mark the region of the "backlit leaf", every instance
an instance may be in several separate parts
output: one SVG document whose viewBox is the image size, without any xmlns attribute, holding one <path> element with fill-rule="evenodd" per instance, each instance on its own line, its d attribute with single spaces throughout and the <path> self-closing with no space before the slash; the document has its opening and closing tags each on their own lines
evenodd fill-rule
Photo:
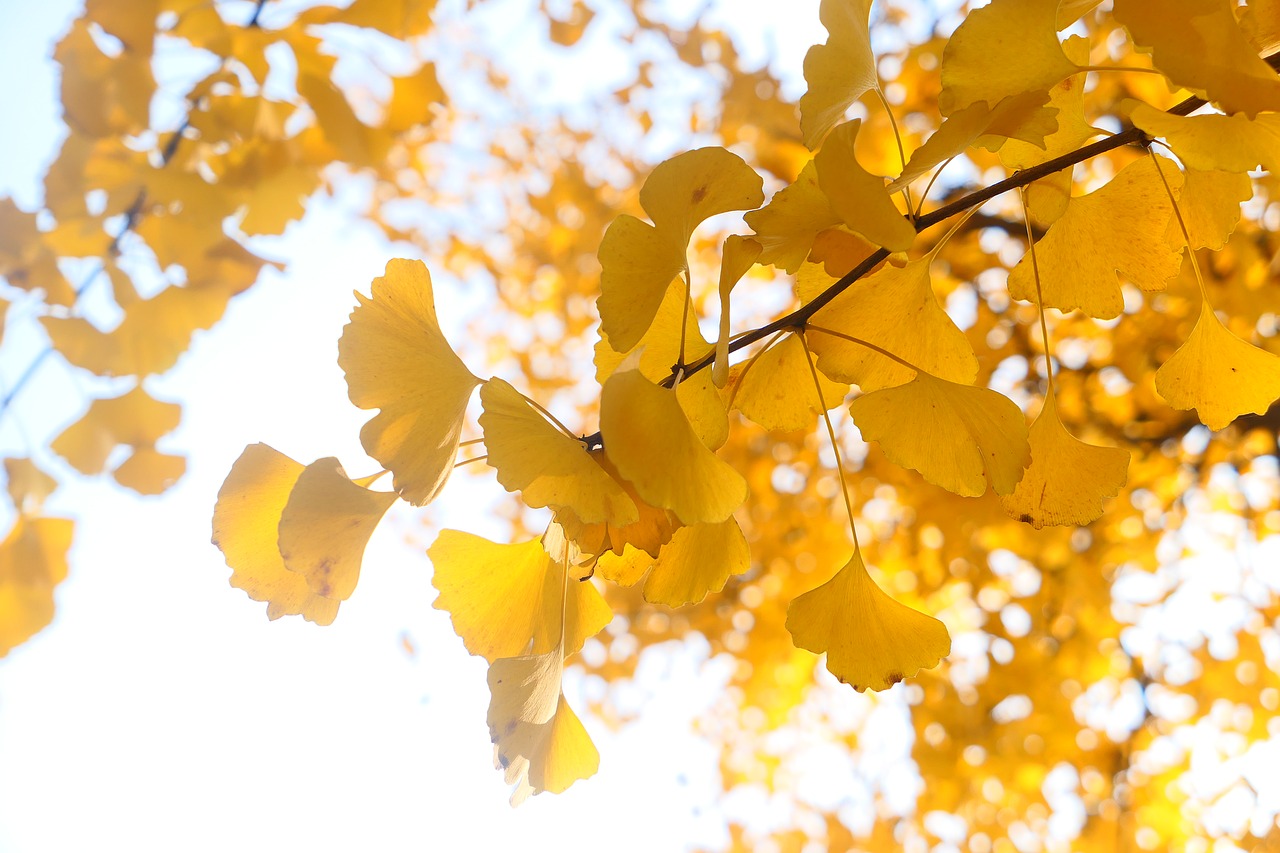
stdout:
<svg viewBox="0 0 1280 853">
<path fill-rule="evenodd" d="M 810 46 L 805 58 L 803 68 L 808 89 L 799 102 L 804 145 L 815 151 L 828 132 L 843 119 L 849 107 L 865 93 L 878 86 L 875 58 L 871 47 L 868 21 L 872 0 L 822 0 L 819 9 L 819 17 L 829 34 L 826 44 Z"/>
<path fill-rule="evenodd" d="M 820 654 L 827 653 L 827 667 L 833 675 L 859 692 L 884 690 L 924 669 L 932 668 L 951 652 L 951 640 L 945 625 L 940 621 L 900 603 L 885 593 L 870 576 L 858 552 L 830 581 L 792 600 L 787 612 L 786 627 L 798 647 Z"/>
<path fill-rule="evenodd" d="M 804 167 L 793 183 L 776 193 L 763 208 L 745 214 L 744 219 L 755 231 L 755 239 L 762 247 L 759 263 L 772 264 L 793 274 L 807 258 L 818 233 L 840 224 L 841 219 L 820 187 L 815 162 L 810 160 Z"/>
<path fill-rule="evenodd" d="M 280 517 L 278 546 L 286 568 L 303 576 L 311 590 L 317 595 L 340 601 L 350 597 L 358 580 L 365 547 L 382 517 L 396 499 L 395 493 L 372 491 L 351 481 L 335 457 L 314 461 L 300 473 Z"/>
<path fill-rule="evenodd" d="M 0 657 L 4 655 L 50 623 L 54 613 L 53 589 L 67 577 L 67 554 L 71 544 L 74 524 L 70 519 L 19 516 L 0 546 Z"/>
<path fill-rule="evenodd" d="M 1058 414 L 1055 396 L 1051 393 L 1029 432 L 1032 461 L 1013 493 L 1000 497 L 1005 513 L 1039 529 L 1047 525 L 1087 525 L 1102 516 L 1104 500 L 1117 495 L 1126 482 L 1129 453 L 1120 448 L 1094 446 L 1081 441 L 1068 433 Z"/>
<path fill-rule="evenodd" d="M 1236 172 L 1247 172 L 1260 167 L 1275 173 L 1280 171 L 1280 115 L 1264 114 L 1252 119 L 1242 114 L 1181 116 L 1172 115 L 1144 104 L 1132 106 L 1129 117 L 1134 124 L 1149 134 L 1166 140 L 1178 156 L 1188 167 L 1204 171 L 1220 170 Z"/>
<path fill-rule="evenodd" d="M 304 466 L 264 444 L 249 445 L 234 464 L 219 492 L 213 515 L 213 542 L 223 553 L 228 566 L 232 568 L 231 585 L 245 591 L 253 600 L 268 602 L 267 614 L 270 619 L 299 614 L 309 621 L 322 625 L 332 624 L 340 602 L 318 596 L 309 588 L 305 577 L 286 568 L 278 544 L 281 517 Z"/>
<path fill-rule="evenodd" d="M 1247 413 L 1264 414 L 1280 396 L 1280 357 L 1251 345 L 1226 328 L 1208 305 L 1204 304 L 1190 336 L 1155 374 L 1156 391 L 1175 409 L 1195 409 L 1202 423 L 1214 430 L 1221 430 L 1239 416 Z"/>
<path fill-rule="evenodd" d="M 832 408 L 842 403 L 849 390 L 847 385 L 835 382 L 818 373 L 825 406 L 819 404 L 803 343 L 795 334 L 789 334 L 750 362 L 744 363 L 735 370 L 733 385 L 732 405 L 750 420 L 770 430 L 797 430 L 812 426 L 816 417 L 826 408 Z"/>
<path fill-rule="evenodd" d="M 856 119 L 836 127 L 814 160 L 819 186 L 828 199 L 832 209 L 846 226 L 876 244 L 892 251 L 905 251 L 914 241 L 916 232 L 913 226 L 895 207 L 882 179 L 865 171 L 856 159 L 854 144 L 862 121 Z"/>
<path fill-rule="evenodd" d="M 850 412 L 865 441 L 877 441 L 888 458 L 897 464 L 917 471 L 928 481 L 963 496 L 982 496 L 989 482 L 998 495 L 1011 494 L 1031 460 L 1027 428 L 1021 410 L 1005 396 L 986 388 L 963 385 L 919 373 L 911 383 L 861 396 L 850 404 Z"/>
<path fill-rule="evenodd" d="M 412 505 L 425 505 L 439 493 L 452 470 L 467 404 L 479 379 L 472 375 L 447 342 L 437 321 L 430 275 L 422 261 L 395 259 L 388 262 L 384 276 L 373 279 L 370 299 L 356 293 L 358 304 L 339 342 L 339 364 L 345 373 L 351 401 L 360 408 L 382 410 L 361 429 L 361 443 L 368 454 L 394 473 L 394 489 Z"/>
<path fill-rule="evenodd" d="M 470 652 L 492 661 L 529 653 L 537 655 L 556 649 L 561 637 L 561 606 L 565 580 L 564 567 L 551 559 L 538 539 L 516 544 L 498 544 L 478 536 L 455 530 L 443 530 L 427 552 L 434 567 L 432 583 L 440 593 L 432 607 L 449 612 L 456 633 Z M 599 632 L 613 618 L 610 609 L 592 583 L 570 580 L 565 611 L 566 626 L 564 637 L 566 654 L 576 653 L 587 638 Z"/>
</svg>

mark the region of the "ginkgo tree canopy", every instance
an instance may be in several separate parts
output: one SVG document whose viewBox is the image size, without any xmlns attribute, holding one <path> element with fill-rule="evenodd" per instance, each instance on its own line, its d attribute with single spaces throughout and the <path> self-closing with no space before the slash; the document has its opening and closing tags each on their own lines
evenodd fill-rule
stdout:
<svg viewBox="0 0 1280 853">
<path fill-rule="evenodd" d="M 726 692 L 699 728 L 719 750 L 725 794 L 764 789 L 792 807 L 791 819 L 765 828 L 734 815 L 733 844 L 891 849 L 963 844 L 975 849 L 1207 849 L 1212 841 L 1266 842 L 1279 808 L 1250 770 L 1273 748 L 1280 588 L 1270 569 L 1280 527 L 1275 404 L 1280 397 L 1275 218 L 1280 22 L 1269 1 L 996 0 L 913 27 L 911 5 L 821 0 L 811 12 L 826 35 L 789 69 L 744 58 L 745 15 L 724 27 L 622 0 L 536 4 L 558 61 L 589 67 L 609 50 L 635 61 L 607 85 L 580 72 L 581 101 L 568 107 L 496 52 L 475 57 L 451 44 L 499 3 L 149 3 L 90 3 L 56 50 L 67 135 L 34 209 L 0 199 L 0 298 L 27 306 L 45 347 L 10 381 L 5 416 L 49 355 L 91 383 L 77 415 L 32 451 L 6 458 L 11 527 L 0 545 L 0 650 L 16 648 L 53 618 L 55 588 L 73 574 L 74 520 L 44 510 L 66 478 L 105 475 L 141 494 L 161 494 L 186 471 L 168 440 L 183 415 L 154 385 L 234 298 L 281 265 L 263 241 L 306 215 L 309 196 L 362 186 L 360 218 L 401 245 L 355 291 L 334 355 L 350 402 L 364 413 L 359 460 L 249 444 L 208 504 L 232 584 L 277 617 L 333 625 L 361 597 L 367 550 L 396 501 L 418 508 L 432 532 L 423 565 L 464 651 L 483 660 L 494 761 L 516 804 L 543 792 L 571 797 L 608 759 L 590 737 L 594 722 L 622 723 L 625 687 L 652 646 L 697 636 L 734 663 Z M 432 527 L 456 477 L 488 483 L 507 536 Z M 876 714 L 896 714 L 922 782 L 911 794 L 874 768 Z M 857 778 L 825 800 L 803 782 L 812 732 Z M 1192 555 L 1207 538 L 1235 560 L 1210 587 Z M 214 64 L 173 84 L 164 49 L 175 45 Z M 1211 754 L 1226 769 L 1208 786 L 1196 774 Z M 599 689 L 575 693 L 575 672 L 599 678 Z M 357 83 L 342 68 L 357 58 L 368 68 Z"/>
</svg>

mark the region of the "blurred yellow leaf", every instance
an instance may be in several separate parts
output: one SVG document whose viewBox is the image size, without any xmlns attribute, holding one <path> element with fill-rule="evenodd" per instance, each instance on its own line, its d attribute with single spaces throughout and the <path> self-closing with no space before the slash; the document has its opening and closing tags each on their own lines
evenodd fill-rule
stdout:
<svg viewBox="0 0 1280 853">
<path fill-rule="evenodd" d="M 0 657 L 4 655 L 50 623 L 54 613 L 53 588 L 67 577 L 67 553 L 71 545 L 74 523 L 69 519 L 19 516 L 0 546 Z"/>
</svg>

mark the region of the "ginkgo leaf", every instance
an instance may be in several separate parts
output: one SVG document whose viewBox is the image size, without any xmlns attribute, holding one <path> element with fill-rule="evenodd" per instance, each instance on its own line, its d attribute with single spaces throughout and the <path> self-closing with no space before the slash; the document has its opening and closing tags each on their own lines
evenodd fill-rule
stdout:
<svg viewBox="0 0 1280 853">
<path fill-rule="evenodd" d="M 889 262 L 834 298 L 811 318 L 812 327 L 806 334 L 821 373 L 836 381 L 857 384 L 865 393 L 907 383 L 916 375 L 914 370 L 863 345 L 822 331 L 828 329 L 867 341 L 940 378 L 964 384 L 975 381 L 979 364 L 968 339 L 939 305 L 930 281 L 930 257 L 923 257 L 900 267 Z"/>
<path fill-rule="evenodd" d="M 483 431 L 488 464 L 496 469 L 499 482 L 509 491 L 521 491 L 523 501 L 530 507 L 570 508 L 580 521 L 590 524 L 605 522 L 620 526 L 635 523 L 639 517 L 634 503 L 621 487 L 588 453 L 583 443 L 568 436 L 550 423 L 510 384 L 498 378 L 492 378 L 481 387 L 480 394 L 483 412 L 479 419 Z"/>
<path fill-rule="evenodd" d="M 794 599 L 788 607 L 786 625 L 796 646 L 818 654 L 827 653 L 827 669 L 840 681 L 849 684 L 858 692 L 884 690 L 924 669 L 932 668 L 951 652 L 951 640 L 946 627 L 941 621 L 900 603 L 885 593 L 870 576 L 860 554 L 856 551 L 846 565 L 824 584 Z"/>
<path fill-rule="evenodd" d="M 751 563 L 749 547 L 737 521 L 731 517 L 722 522 L 697 524 L 678 529 L 653 563 L 643 589 L 643 597 L 648 602 L 677 607 L 701 602 L 708 593 L 721 591 L 729 577 L 747 572 Z"/>
<path fill-rule="evenodd" d="M 410 504 L 425 505 L 439 493 L 452 470 L 468 400 L 480 380 L 472 375 L 447 342 L 437 321 L 430 273 L 421 261 L 394 259 L 387 263 L 385 275 L 373 280 L 370 299 L 356 293 L 358 304 L 339 341 L 339 364 L 345 373 L 351 401 L 359 408 L 382 410 L 361 429 L 361 442 L 366 452 L 393 473 L 395 490 Z"/>
<path fill-rule="evenodd" d="M 1047 90 L 1076 71 L 1076 66 L 1066 56 L 1057 35 L 1058 0 L 994 0 L 990 4 L 970 12 L 956 29 L 944 49 L 941 68 L 942 90 L 938 97 L 939 111 L 948 116 L 979 101 L 995 104 L 1012 95 Z"/>
<path fill-rule="evenodd" d="M 790 431 L 812 426 L 816 417 L 824 410 L 840 405 L 849 390 L 848 385 L 835 382 L 820 373 L 819 377 L 824 405 L 820 405 L 808 364 L 808 356 L 799 337 L 792 334 L 784 337 L 773 346 L 736 369 L 733 384 L 732 405 L 750 420 L 767 429 Z"/>
<path fill-rule="evenodd" d="M 136 450 L 112 472 L 113 478 L 121 485 L 143 495 L 159 495 L 171 487 L 182 477 L 186 470 L 186 460 L 183 456 L 163 453 L 149 447 L 144 447 Z"/>
<path fill-rule="evenodd" d="M 690 300 L 682 282 L 676 281 L 670 285 L 648 329 L 635 347 L 624 353 L 614 349 L 613 342 L 603 330 L 595 348 L 596 379 L 602 386 L 629 354 L 639 354 L 639 371 L 651 381 L 657 383 L 669 378 L 674 365 L 680 361 L 687 364 L 702 358 L 714 349 L 702 335 Z M 728 421 L 726 408 L 709 372 L 701 371 L 682 381 L 677 390 L 677 398 L 691 425 L 703 443 L 713 450 L 723 445 L 728 436 Z"/>
<path fill-rule="evenodd" d="M 759 263 L 774 265 L 790 273 L 795 273 L 808 256 L 819 232 L 840 224 L 841 219 L 820 187 L 815 162 L 810 160 L 804 167 L 793 183 L 776 193 L 764 208 L 744 214 L 744 220 L 755 232 L 755 239 L 762 247 Z"/>
<path fill-rule="evenodd" d="M 1174 207 L 1152 160 L 1144 157 L 1129 164 L 1106 185 L 1094 192 L 1071 200 L 1066 211 L 1035 246 L 1043 303 L 1038 297 L 1030 252 L 1009 273 L 1008 285 L 1010 296 L 1067 312 L 1078 309 L 1093 318 L 1110 319 L 1119 316 L 1124 306 L 1117 272 L 1146 291 L 1162 290 L 1181 268 L 1181 253 L 1170 246 L 1164 236 Z M 1164 170 L 1167 176 L 1180 175 L 1174 167 Z"/>
<path fill-rule="evenodd" d="M 433 607 L 449 613 L 456 632 L 469 652 L 492 661 L 530 653 L 537 655 L 553 649 L 560 643 L 562 604 L 566 584 L 565 567 L 552 560 L 538 539 L 516 544 L 498 544 L 473 534 L 445 529 L 427 551 L 434 567 L 432 582 L 439 593 Z M 587 638 L 599 632 L 613 617 L 610 609 L 592 583 L 569 580 L 563 612 L 565 621 L 564 642 L 566 653 L 578 652 Z"/>
<path fill-rule="evenodd" d="M 67 556 L 72 540 L 74 524 L 70 519 L 19 516 L 0 546 L 0 658 L 52 622 L 54 611 L 53 589 L 67 577 Z"/>
<path fill-rule="evenodd" d="M 640 204 L 655 225 L 682 235 L 684 245 L 697 226 L 709 217 L 723 213 L 755 209 L 763 203 L 763 179 L 737 155 L 723 148 L 707 147 L 679 154 L 659 164 L 644 182 L 639 195 Z"/>
<path fill-rule="evenodd" d="M 1151 54 L 1153 65 L 1177 85 L 1202 93 L 1229 113 L 1244 113 L 1251 118 L 1261 111 L 1280 111 L 1280 82 L 1275 71 L 1259 57 L 1240 29 L 1231 5 L 1225 0 L 1169 0 L 1156 4 L 1140 0 L 1115 0 L 1113 15 L 1129 32 L 1138 47 Z"/>
<path fill-rule="evenodd" d="M 1155 374 L 1156 391 L 1174 408 L 1186 410 L 1195 409 L 1201 421 L 1212 430 L 1222 430 L 1238 416 L 1248 413 L 1264 414 L 1280 396 L 1280 357 L 1251 345 L 1234 334 L 1222 324 L 1209 305 L 1205 302 L 1190 336 Z"/>
<path fill-rule="evenodd" d="M 1169 114 L 1146 105 L 1130 103 L 1129 118 L 1138 127 L 1150 135 L 1165 139 L 1181 160 L 1190 168 L 1206 171 L 1219 170 L 1235 172 L 1247 172 L 1260 167 L 1273 173 L 1280 172 L 1280 114 L 1264 114 L 1252 119 L 1242 114 L 1181 116 Z"/>
<path fill-rule="evenodd" d="M 135 448 L 147 448 L 177 427 L 181 417 L 181 408 L 178 404 L 158 401 L 151 397 L 140 385 L 120 397 L 94 400 L 85 414 L 53 440 L 50 447 L 80 472 L 89 475 L 102 472 L 112 451 L 120 444 Z"/>
<path fill-rule="evenodd" d="M 633 486 L 622 478 L 601 447 L 588 451 L 593 460 L 614 479 L 632 501 L 638 512 L 638 519 L 633 523 L 621 525 L 606 522 L 586 524 L 567 506 L 556 511 L 555 521 L 563 530 L 564 535 L 576 544 L 583 553 L 598 555 L 608 551 L 621 555 L 627 545 L 656 557 L 660 548 L 670 540 L 674 531 L 679 525 L 679 521 L 668 509 L 651 506 L 636 493 Z"/>
<path fill-rule="evenodd" d="M 731 333 L 731 292 L 738 282 L 758 260 L 762 251 L 761 245 L 753 239 L 737 235 L 730 235 L 724 243 L 718 289 L 720 301 L 720 321 L 713 372 L 713 384 L 718 388 L 723 388 L 728 377 L 728 350 Z"/>
<path fill-rule="evenodd" d="M 1047 525 L 1087 525 L 1102 516 L 1104 499 L 1116 496 L 1126 483 L 1129 453 L 1123 449 L 1090 445 L 1072 436 L 1066 429 L 1058 415 L 1055 397 L 1051 392 L 1029 432 L 1032 461 L 1013 493 L 1001 497 L 1001 504 L 1008 515 L 1039 529 Z"/>
<path fill-rule="evenodd" d="M 495 765 L 504 770 L 504 782 L 517 786 L 511 798 L 512 806 L 518 805 L 530 795 L 548 791 L 560 794 L 576 781 L 592 776 L 598 770 L 599 754 L 590 738 L 562 694 L 563 652 L 557 648 L 546 654 L 504 658 L 492 662 L 487 677 L 491 698 L 487 718 L 491 739 L 495 746 Z"/>
<path fill-rule="evenodd" d="M 878 86 L 875 58 L 871 47 L 868 21 L 872 2 L 868 0 L 822 0 L 819 9 L 819 19 L 829 34 L 826 44 L 810 46 L 804 60 L 803 70 L 808 89 L 799 102 L 803 143 L 811 150 L 816 150 L 829 131 L 843 119 L 849 107 L 865 93 Z"/>
<path fill-rule="evenodd" d="M 317 595 L 309 588 L 305 576 L 287 570 L 278 545 L 280 521 L 292 491 L 305 466 L 264 444 L 249 445 L 234 464 L 219 492 L 213 515 L 213 542 L 223 553 L 228 566 L 232 568 L 231 585 L 246 592 L 253 600 L 268 602 L 267 616 L 274 620 L 283 615 L 299 615 L 320 625 L 332 624 L 340 603 Z"/>
<path fill-rule="evenodd" d="M 351 25 L 376 29 L 396 39 L 408 39 L 426 32 L 432 27 L 432 12 L 437 0 L 356 0 L 335 16 L 334 21 Z"/>
<path fill-rule="evenodd" d="M 952 113 L 926 142 L 913 153 L 901 175 L 888 186 L 889 193 L 896 192 L 931 170 L 935 166 L 961 153 L 974 143 L 989 148 L 999 148 L 1004 141 L 1011 138 L 1044 148 L 1046 138 L 1058 130 L 1057 109 L 1047 105 L 1050 99 L 1049 91 L 1038 90 L 1006 97 L 993 107 L 982 100 Z"/>
<path fill-rule="evenodd" d="M 330 457 L 315 461 L 300 472 L 280 517 L 278 547 L 286 568 L 303 576 L 310 589 L 319 596 L 340 601 L 349 598 L 357 583 L 365 548 L 379 522 L 396 498 L 396 493 L 372 491 L 351 481 L 336 458 Z"/>
<path fill-rule="evenodd" d="M 1019 407 L 1006 397 L 988 388 L 962 385 L 921 373 L 910 383 L 864 395 L 850 403 L 850 412 L 865 441 L 876 441 L 892 462 L 917 471 L 928 481 L 962 496 L 980 496 L 986 491 L 988 481 L 998 495 L 1012 493 L 1031 459 L 1026 422 Z"/>
<path fill-rule="evenodd" d="M 696 435 L 673 392 L 652 384 L 636 369 L 625 364 L 605 382 L 601 395 L 600 427 L 606 453 L 624 479 L 628 480 L 644 500 L 654 506 L 670 509 L 684 524 L 724 521 L 747 499 L 747 484 L 739 473 L 709 450 Z"/>
<path fill-rule="evenodd" d="M 597 254 L 602 268 L 598 305 L 602 330 L 617 351 L 624 352 L 633 348 L 648 329 L 672 281 L 687 269 L 686 250 L 694 229 L 707 218 L 725 212 L 758 208 L 764 201 L 761 177 L 739 157 L 724 149 L 712 147 L 685 152 L 659 164 L 644 183 L 640 193 L 640 203 L 654 224 L 650 225 L 628 215 L 619 216 L 607 229 Z"/>
<path fill-rule="evenodd" d="M 6 480 L 6 487 L 14 507 L 19 514 L 28 515 L 38 512 L 44 501 L 57 487 L 57 481 L 38 467 L 31 458 L 5 458 L 3 464 Z"/>
<path fill-rule="evenodd" d="M 54 347 L 71 363 L 101 376 L 145 376 L 168 371 L 188 348 L 195 331 L 209 329 L 222 318 L 232 291 L 220 288 L 168 287 L 151 299 L 136 301 L 126 309 L 124 317 L 112 331 L 103 332 L 87 320 L 77 317 L 45 317 L 39 318 Z"/>
<path fill-rule="evenodd" d="M 854 143 L 862 121 L 856 119 L 840 125 L 833 130 L 814 160 L 820 189 L 827 198 L 832 209 L 846 226 L 876 244 L 892 251 L 905 251 L 914 241 L 916 233 L 914 227 L 895 207 L 882 179 L 865 171 L 856 159 Z"/>
<path fill-rule="evenodd" d="M 1223 248 L 1241 218 L 1241 204 L 1253 197 L 1253 183 L 1247 174 L 1223 171 L 1204 171 L 1188 168 L 1183 175 L 1184 181 L 1178 196 L 1179 210 L 1193 249 L 1206 248 L 1217 251 Z M 1167 228 L 1173 245 L 1180 246 L 1184 243 L 1182 227 L 1174 217 Z"/>
<path fill-rule="evenodd" d="M 1043 139 L 1043 147 L 1017 139 L 1008 139 L 999 149 L 1000 162 L 1010 170 L 1026 169 L 1075 150 L 1099 132 L 1087 122 L 1084 111 L 1083 95 L 1087 75 L 1082 72 L 1067 77 L 1052 87 L 1048 106 L 1057 110 L 1057 130 Z M 1034 224 L 1044 228 L 1055 222 L 1065 211 L 1071 196 L 1072 169 L 1064 169 L 1035 181 L 1026 187 L 1027 208 Z M 1071 36 L 1061 45 L 1069 60 L 1080 65 L 1088 65 L 1090 51 L 1088 39 L 1081 36 Z M 1064 3 L 1059 9 L 1059 23 L 1068 3 Z"/>
</svg>

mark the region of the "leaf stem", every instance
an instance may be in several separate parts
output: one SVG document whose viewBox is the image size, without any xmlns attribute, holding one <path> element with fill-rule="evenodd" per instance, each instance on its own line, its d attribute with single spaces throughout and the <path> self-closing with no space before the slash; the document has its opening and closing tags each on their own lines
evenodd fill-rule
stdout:
<svg viewBox="0 0 1280 853">
<path fill-rule="evenodd" d="M 1178 202 L 1164 173 L 1158 157 L 1148 148 L 1148 154 L 1152 161 L 1169 198 L 1185 242 L 1190 261 L 1204 304 L 1212 311 L 1207 288 L 1198 265 L 1194 251 L 1192 247 L 1189 232 L 1179 208 Z"/>
<path fill-rule="evenodd" d="M 814 385 L 820 406 L 821 416 L 825 424 L 835 459 L 835 465 L 841 486 L 842 494 L 849 521 L 851 534 L 855 548 L 855 554 L 861 552 L 856 530 L 856 524 L 838 441 L 828 410 L 812 355 L 804 335 L 798 335 L 806 353 L 806 360 Z"/>
<path fill-rule="evenodd" d="M 899 356 L 872 343 L 845 333 L 810 323 L 806 326 L 807 330 L 820 332 L 834 336 L 862 346 L 872 350 L 896 362 L 905 367 L 918 373 L 930 374 L 929 372 L 907 361 Z"/>
<path fill-rule="evenodd" d="M 521 393 L 522 398 L 539 412 L 567 436 L 575 441 L 580 441 L 581 437 L 572 432 L 549 411 L 529 396 Z"/>
<path fill-rule="evenodd" d="M 1054 400 L 1055 394 L 1054 378 L 1049 335 L 1047 327 L 1038 262 L 1035 247 L 1036 242 L 1032 230 L 1025 188 L 1019 188 L 1019 194 L 1022 206 L 1028 244 L 1028 252 L 1031 258 L 1033 275 L 1035 281 L 1039 324 L 1042 334 L 1043 349 L 1045 356 L 1049 398 Z"/>
</svg>

